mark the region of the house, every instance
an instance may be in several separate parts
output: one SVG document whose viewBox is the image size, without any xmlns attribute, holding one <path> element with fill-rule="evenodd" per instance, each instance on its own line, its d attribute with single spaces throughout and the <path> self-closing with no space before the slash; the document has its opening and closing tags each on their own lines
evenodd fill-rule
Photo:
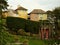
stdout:
<svg viewBox="0 0 60 45">
<path fill-rule="evenodd" d="M 2 14 L 3 19 L 4 18 L 11 17 L 19 17 L 19 16 L 16 11 L 15 11 L 12 9 L 8 9 L 7 11 L 3 11 Z"/>
<path fill-rule="evenodd" d="M 8 9 L 8 17 L 19 17 L 19 16 L 16 11 L 12 9 Z"/>
<path fill-rule="evenodd" d="M 20 18 L 22 18 L 27 19 L 28 17 L 27 9 L 23 8 L 25 7 L 19 6 L 15 11 L 17 12 Z"/>
<path fill-rule="evenodd" d="M 30 17 L 30 20 L 35 21 L 43 20 L 47 20 L 47 14 L 45 13 L 46 12 L 41 9 L 34 9 L 33 11 L 29 13 Z"/>
<path fill-rule="evenodd" d="M 39 35 L 41 39 L 48 39 L 49 38 L 51 33 L 50 34 L 51 30 L 50 32 L 51 29 L 50 28 L 53 27 L 49 24 L 48 17 L 47 13 L 43 10 L 41 9 L 34 9 L 33 11 L 29 13 L 30 19 L 30 20 L 35 21 L 39 21 L 40 23 L 39 31 Z M 51 26 L 52 27 L 50 27 L 50 26 Z"/>
<path fill-rule="evenodd" d="M 27 19 L 28 17 L 27 9 L 26 9 L 23 7 L 19 6 L 16 10 L 10 9 L 6 10 L 8 11 L 4 11 L 3 10 L 2 15 L 4 18 L 11 16 L 9 17 L 17 17 Z"/>
</svg>

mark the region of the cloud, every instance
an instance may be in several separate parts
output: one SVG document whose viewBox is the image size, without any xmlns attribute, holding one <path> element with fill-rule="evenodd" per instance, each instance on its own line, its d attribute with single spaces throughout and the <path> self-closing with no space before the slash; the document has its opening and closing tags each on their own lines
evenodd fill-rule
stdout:
<svg viewBox="0 0 60 45">
<path fill-rule="evenodd" d="M 50 10 L 58 6 L 60 6 L 60 0 L 8 0 L 8 4 L 13 6 L 11 7 L 14 9 L 16 9 L 18 4 L 19 5 L 20 5 L 28 9 L 29 12 L 34 9 L 38 9 L 49 10 L 50 8 Z"/>
</svg>

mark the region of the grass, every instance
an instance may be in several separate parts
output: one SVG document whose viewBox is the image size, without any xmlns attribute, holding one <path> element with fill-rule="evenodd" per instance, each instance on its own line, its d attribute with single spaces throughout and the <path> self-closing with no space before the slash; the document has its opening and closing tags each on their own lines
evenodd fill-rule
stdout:
<svg viewBox="0 0 60 45">
<path fill-rule="evenodd" d="M 42 40 L 37 39 L 33 38 L 28 37 L 30 38 L 26 38 L 27 37 L 25 36 L 19 36 L 15 35 L 17 36 L 12 35 L 10 36 L 9 37 L 7 36 L 8 37 L 4 36 L 7 38 L 7 37 L 10 39 L 6 41 L 10 43 L 15 43 L 13 42 L 17 39 L 15 38 L 18 38 L 18 40 L 20 43 L 24 41 L 26 39 L 28 40 L 29 45 L 45 45 L 45 42 Z M 8 34 L 10 35 L 11 34 L 9 33 L 5 35 L 9 35 Z M 5 39 L 5 38 L 4 37 L 4 39 Z"/>
<path fill-rule="evenodd" d="M 33 38 L 29 39 L 31 38 L 27 39 L 27 38 L 19 36 L 21 37 L 19 38 L 22 43 L 25 39 L 29 40 L 28 41 L 29 45 L 45 45 L 45 42 L 43 40 L 37 39 L 31 39 Z"/>
<path fill-rule="evenodd" d="M 44 45 L 44 42 L 41 40 L 35 40 L 31 39 L 33 40 L 29 40 L 29 44 L 32 45 Z"/>
</svg>

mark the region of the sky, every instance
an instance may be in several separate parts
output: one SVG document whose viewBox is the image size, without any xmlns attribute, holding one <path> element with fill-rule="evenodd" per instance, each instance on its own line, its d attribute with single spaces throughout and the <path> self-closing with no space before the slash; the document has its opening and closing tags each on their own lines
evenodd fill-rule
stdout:
<svg viewBox="0 0 60 45">
<path fill-rule="evenodd" d="M 18 8 L 16 7 L 19 6 L 19 5 L 29 10 L 27 11 L 30 12 L 34 9 L 41 9 L 46 11 L 48 10 L 52 10 L 56 7 L 59 7 L 60 5 L 60 0 L 9 0 L 7 1 L 9 5 L 8 9 L 9 8 L 14 9 Z"/>
</svg>

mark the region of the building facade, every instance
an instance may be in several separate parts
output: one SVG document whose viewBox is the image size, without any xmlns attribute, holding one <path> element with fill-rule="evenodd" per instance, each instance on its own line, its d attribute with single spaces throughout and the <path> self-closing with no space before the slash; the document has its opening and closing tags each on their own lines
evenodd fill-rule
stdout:
<svg viewBox="0 0 60 45">
<path fill-rule="evenodd" d="M 28 17 L 27 9 L 26 9 L 23 7 L 19 6 L 16 10 L 10 9 L 6 10 L 8 11 L 3 11 L 2 13 L 2 17 L 4 17 L 5 18 L 10 16 L 11 17 L 15 17 L 27 19 Z"/>
<path fill-rule="evenodd" d="M 15 10 L 17 12 L 20 18 L 22 18 L 27 19 L 28 17 L 27 9 L 24 8 L 20 6 Z"/>
<path fill-rule="evenodd" d="M 33 11 L 29 13 L 30 17 L 30 20 L 35 21 L 46 20 L 47 20 L 47 14 L 45 13 L 46 12 L 40 9 L 34 9 Z"/>
<path fill-rule="evenodd" d="M 51 33 L 50 28 L 52 27 L 48 27 L 51 25 L 49 25 L 48 16 L 46 12 L 41 9 L 34 9 L 33 11 L 29 13 L 30 17 L 30 20 L 35 21 L 41 22 L 40 23 L 39 27 L 40 25 L 39 29 L 39 33 L 40 39 L 48 39 L 50 35 L 50 31 Z"/>
</svg>

